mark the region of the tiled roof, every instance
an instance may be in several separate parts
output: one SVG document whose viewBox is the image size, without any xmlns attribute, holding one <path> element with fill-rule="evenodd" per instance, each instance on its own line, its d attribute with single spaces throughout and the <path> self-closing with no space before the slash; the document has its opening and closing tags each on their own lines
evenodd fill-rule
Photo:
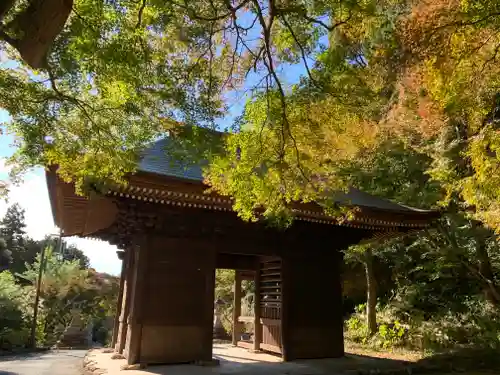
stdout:
<svg viewBox="0 0 500 375">
<path fill-rule="evenodd" d="M 198 165 L 188 165 L 172 158 L 168 154 L 167 150 L 170 144 L 169 138 L 165 138 L 156 142 L 144 151 L 138 167 L 138 171 L 153 173 L 164 176 L 175 177 L 203 182 L 202 168 Z"/>
<path fill-rule="evenodd" d="M 156 142 L 144 151 L 138 167 L 139 171 L 157 174 L 162 176 L 175 177 L 188 180 L 203 182 L 203 175 L 201 165 L 189 165 L 174 159 L 168 155 L 168 149 L 171 143 L 167 137 Z M 430 212 L 414 208 L 395 203 L 385 199 L 368 194 L 356 189 L 352 188 L 347 193 L 341 192 L 335 193 L 335 202 L 356 206 L 379 209 L 388 211 L 405 213 L 414 212 Z"/>
</svg>

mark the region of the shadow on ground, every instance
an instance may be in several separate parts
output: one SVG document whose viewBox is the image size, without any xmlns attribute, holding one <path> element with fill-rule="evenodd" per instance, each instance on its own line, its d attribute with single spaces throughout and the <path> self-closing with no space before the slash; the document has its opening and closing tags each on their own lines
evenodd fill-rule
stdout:
<svg viewBox="0 0 500 375">
<path fill-rule="evenodd" d="M 437 354 L 421 359 L 412 365 L 418 373 L 423 373 L 433 371 L 463 372 L 478 371 L 490 371 L 494 373 L 500 373 L 500 351 L 497 349 L 466 348 Z"/>
<path fill-rule="evenodd" d="M 9 353 L 3 353 L 0 357 L 0 362 L 3 362 L 17 360 L 25 358 L 34 359 L 36 359 L 35 360 L 40 358 L 48 352 L 46 351 L 40 351 L 38 352 L 31 352 Z M 0 371 L 0 375 L 4 375 L 1 373 Z"/>
<path fill-rule="evenodd" d="M 252 374 L 267 375 L 354 375 L 367 374 L 404 375 L 413 374 L 461 372 L 479 374 L 475 371 L 499 373 L 500 365 L 500 355 L 497 351 L 471 349 L 439 354 L 416 361 L 409 361 L 358 354 L 348 354 L 342 358 L 330 359 L 305 360 L 290 362 L 282 362 L 279 357 L 268 353 L 253 353 L 241 348 L 236 348 L 226 344 L 214 344 L 214 357 L 221 362 L 219 366 L 199 366 L 186 364 L 174 365 L 149 365 L 145 369 L 127 371 L 127 375 L 144 375 L 148 374 L 163 375 L 204 375 L 215 374 L 248 375 Z M 96 369 L 106 370 L 107 375 L 121 375 L 120 366 L 126 364 L 125 360 L 111 360 L 112 354 L 96 350 L 91 353 L 89 357 Z"/>
</svg>

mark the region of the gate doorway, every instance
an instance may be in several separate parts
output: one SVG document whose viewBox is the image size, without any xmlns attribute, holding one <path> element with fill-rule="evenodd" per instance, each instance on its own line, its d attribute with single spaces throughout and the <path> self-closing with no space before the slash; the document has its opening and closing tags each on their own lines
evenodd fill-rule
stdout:
<svg viewBox="0 0 500 375">
<path fill-rule="evenodd" d="M 259 257 L 254 270 L 235 270 L 233 309 L 232 336 L 232 345 L 256 351 L 267 351 L 282 356 L 282 263 L 280 257 Z M 243 283 L 253 283 L 253 293 L 244 292 Z"/>
</svg>

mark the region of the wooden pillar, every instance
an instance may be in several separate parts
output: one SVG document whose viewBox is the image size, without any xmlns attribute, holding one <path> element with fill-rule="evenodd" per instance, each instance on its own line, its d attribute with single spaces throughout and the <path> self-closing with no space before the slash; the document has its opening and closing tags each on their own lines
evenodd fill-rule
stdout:
<svg viewBox="0 0 500 375">
<path fill-rule="evenodd" d="M 255 285 L 254 308 L 254 332 L 253 351 L 260 351 L 260 344 L 262 340 L 262 336 L 261 313 L 261 284 L 260 280 L 261 278 L 260 262 L 256 270 L 254 279 Z"/>
<path fill-rule="evenodd" d="M 288 351 L 289 344 L 290 340 L 290 333 L 289 314 L 290 304 L 288 300 L 289 299 L 288 286 L 289 273 L 290 273 L 289 267 L 289 263 L 286 259 L 282 259 L 281 266 L 281 333 L 281 342 L 282 344 L 281 349 L 282 361 L 289 361 L 290 357 Z"/>
<path fill-rule="evenodd" d="M 299 359 L 332 358 L 340 357 L 344 354 L 342 300 L 340 272 L 341 253 L 333 251 L 327 252 L 322 249 L 311 249 L 308 253 L 298 256 L 287 257 L 283 259 L 284 269 L 282 326 L 283 350 L 284 359 L 288 361 Z"/>
<path fill-rule="evenodd" d="M 123 290 L 121 311 L 119 317 L 119 328 L 117 336 L 117 342 L 115 346 L 115 350 L 119 353 L 122 354 L 124 350 L 128 331 L 128 318 L 130 309 L 131 301 L 132 289 L 134 282 L 134 273 L 135 255 L 132 248 L 126 249 L 125 268 L 124 274 L 125 273 Z"/>
<path fill-rule="evenodd" d="M 215 291 L 215 254 L 214 252 L 213 263 L 205 269 L 199 269 L 204 274 L 205 284 L 203 299 L 204 299 L 204 318 L 202 322 L 203 339 L 200 359 L 204 361 L 212 361 L 213 343 L 214 311 Z"/>
<path fill-rule="evenodd" d="M 117 342 L 120 323 L 120 317 L 122 308 L 124 289 L 124 284 L 126 275 L 125 274 L 126 267 L 125 252 L 123 251 L 117 251 L 117 256 L 122 262 L 120 277 L 119 293 L 117 303 L 117 309 L 116 314 L 114 319 L 114 323 L 111 343 L 111 347 L 114 348 Z"/>
<path fill-rule="evenodd" d="M 233 308 L 233 316 L 232 339 L 232 344 L 236 347 L 241 335 L 241 325 L 239 322 L 239 318 L 241 315 L 241 300 L 242 296 L 241 283 L 242 283 L 241 276 L 241 271 L 236 270 L 235 273 L 234 289 Z"/>
<path fill-rule="evenodd" d="M 142 317 L 143 309 L 143 301 L 145 278 L 147 270 L 148 244 L 144 239 L 135 246 L 134 251 L 135 260 L 133 270 L 133 283 L 130 306 L 130 310 L 127 321 L 127 337 L 124 354 L 127 359 L 128 364 L 134 364 L 140 362 L 141 354 Z"/>
</svg>

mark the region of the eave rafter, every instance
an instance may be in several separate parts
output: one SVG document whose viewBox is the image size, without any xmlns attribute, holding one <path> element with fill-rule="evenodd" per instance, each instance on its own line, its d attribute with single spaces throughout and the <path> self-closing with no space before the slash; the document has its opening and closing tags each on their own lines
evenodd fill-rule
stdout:
<svg viewBox="0 0 500 375">
<path fill-rule="evenodd" d="M 146 184 L 141 180 L 136 181 L 132 179 L 128 185 L 111 187 L 106 193 L 107 196 L 131 199 L 150 203 L 197 209 L 232 212 L 234 199 L 204 192 L 207 187 L 194 184 L 188 188 L 184 185 L 178 185 L 174 183 L 164 184 Z M 392 232 L 396 229 L 407 230 L 429 228 L 432 224 L 427 215 L 415 215 L 418 217 L 408 217 L 400 213 L 395 215 L 396 219 L 387 218 L 388 214 L 381 214 L 373 210 L 363 209 L 356 210 L 352 218 L 340 221 L 336 217 L 326 214 L 319 205 L 308 205 L 303 208 L 304 205 L 298 204 L 291 209 L 296 220 L 311 222 L 321 224 L 341 226 L 387 232 Z"/>
</svg>

